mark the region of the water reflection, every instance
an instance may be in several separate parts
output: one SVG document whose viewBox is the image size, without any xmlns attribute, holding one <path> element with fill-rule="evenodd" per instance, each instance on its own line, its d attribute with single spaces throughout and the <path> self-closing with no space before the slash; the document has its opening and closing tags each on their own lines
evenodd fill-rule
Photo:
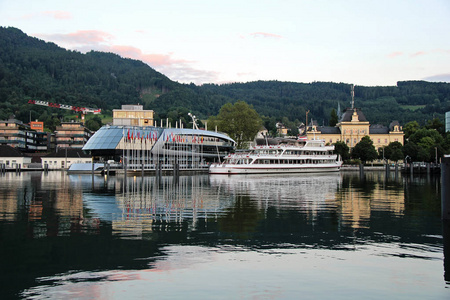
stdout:
<svg viewBox="0 0 450 300">
<path fill-rule="evenodd" d="M 200 266 L 217 275 L 216 266 L 232 277 L 233 270 L 249 276 L 255 280 L 262 275 L 252 271 L 256 265 L 278 274 L 277 266 L 301 263 L 310 273 L 289 270 L 293 277 L 307 279 L 314 274 L 320 279 L 325 275 L 314 268 L 318 254 L 335 273 L 342 269 L 351 273 L 366 272 L 374 274 L 378 263 L 389 261 L 391 265 L 385 267 L 391 272 L 398 266 L 410 270 L 413 265 L 429 273 L 435 262 L 441 263 L 439 272 L 442 279 L 443 242 L 440 215 L 440 182 L 432 178 L 412 178 L 380 172 L 367 172 L 363 178 L 351 173 L 294 175 L 286 176 L 238 176 L 206 175 L 171 177 L 110 177 L 83 175 L 67 175 L 61 172 L 31 173 L 6 173 L 0 179 L 0 263 L 0 284 L 6 296 L 20 294 L 24 297 L 50 297 L 63 294 L 71 289 L 73 297 L 88 297 L 83 292 L 89 282 L 127 282 L 125 289 L 143 278 L 152 282 L 163 280 L 159 284 L 170 289 L 172 280 L 167 271 L 179 273 L 180 281 L 189 282 L 191 274 L 204 278 L 196 270 Z M 226 293 L 233 286 L 227 286 L 223 293 L 231 297 L 240 295 Z M 370 262 L 370 266 L 360 269 L 363 260 Z M 341 260 L 346 261 L 350 269 L 336 263 Z M 283 286 L 285 278 L 277 286 L 284 288 L 296 288 Z M 178 272 L 185 272 L 189 278 L 184 277 Z M 273 295 L 275 288 L 264 296 Z M 242 271 L 242 264 L 249 268 Z"/>
</svg>

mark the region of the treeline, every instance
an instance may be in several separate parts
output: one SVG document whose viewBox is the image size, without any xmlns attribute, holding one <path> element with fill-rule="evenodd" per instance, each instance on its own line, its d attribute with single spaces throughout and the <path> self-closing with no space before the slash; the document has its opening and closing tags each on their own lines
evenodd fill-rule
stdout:
<svg viewBox="0 0 450 300">
<path fill-rule="evenodd" d="M 351 105 L 350 84 L 326 82 L 301 83 L 272 81 L 259 81 L 246 83 L 210 84 L 199 86 L 192 84 L 178 84 L 140 61 L 122 58 L 112 53 L 91 52 L 84 54 L 74 51 L 69 51 L 50 43 L 28 36 L 18 29 L 9 27 L 0 27 L 0 119 L 8 119 L 13 113 L 16 118 L 26 122 L 31 118 L 43 121 L 51 128 L 71 112 L 26 104 L 31 99 L 103 109 L 104 114 L 111 114 L 112 109 L 119 109 L 122 104 L 143 104 L 145 109 L 153 109 L 156 114 L 156 120 L 168 118 L 172 122 L 181 119 L 188 123 L 187 112 L 193 112 L 200 120 L 216 115 L 225 103 L 243 101 L 251 105 L 262 116 L 266 127 L 273 129 L 277 121 L 293 124 L 304 122 L 307 110 L 309 120 L 315 120 L 320 125 L 328 125 L 332 110 L 340 107 L 342 111 Z M 435 118 L 444 121 L 444 113 L 450 110 L 450 84 L 419 81 L 398 82 L 397 86 L 377 87 L 355 86 L 355 105 L 363 110 L 368 120 L 373 124 L 387 125 L 393 120 L 397 120 L 402 124 L 415 120 L 421 125 Z"/>
</svg>

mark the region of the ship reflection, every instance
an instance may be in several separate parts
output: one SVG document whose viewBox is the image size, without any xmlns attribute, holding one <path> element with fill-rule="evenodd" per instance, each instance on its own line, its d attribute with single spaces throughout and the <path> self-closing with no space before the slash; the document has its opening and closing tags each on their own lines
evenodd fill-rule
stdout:
<svg viewBox="0 0 450 300">
<path fill-rule="evenodd" d="M 339 173 L 327 174 L 320 173 L 316 174 L 306 174 L 278 176 L 273 174 L 269 175 L 241 175 L 237 176 L 219 175 L 211 175 L 210 180 L 212 188 L 220 189 L 227 193 L 235 195 L 249 195 L 253 200 L 258 202 L 258 206 L 262 208 L 268 205 L 273 205 L 281 209 L 290 208 L 298 209 L 302 207 L 309 210 L 320 210 L 320 207 L 327 205 L 328 200 L 336 198 L 336 193 L 341 185 L 341 176 Z"/>
</svg>

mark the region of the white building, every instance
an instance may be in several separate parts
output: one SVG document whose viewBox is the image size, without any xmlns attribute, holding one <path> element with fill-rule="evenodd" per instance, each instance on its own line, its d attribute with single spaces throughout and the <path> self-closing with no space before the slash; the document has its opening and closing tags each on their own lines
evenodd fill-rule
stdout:
<svg viewBox="0 0 450 300">
<path fill-rule="evenodd" d="M 7 170 L 8 169 L 14 169 L 18 168 L 20 169 L 25 167 L 25 169 L 29 163 L 30 165 L 32 158 L 30 157 L 24 156 L 24 154 L 17 149 L 7 145 L 0 145 L 0 165 L 5 166 Z"/>
<path fill-rule="evenodd" d="M 56 152 L 47 155 L 41 158 L 42 164 L 43 169 L 68 169 L 72 163 L 92 163 L 92 157 L 89 155 L 84 153 L 81 149 L 75 148 L 57 148 Z"/>
</svg>

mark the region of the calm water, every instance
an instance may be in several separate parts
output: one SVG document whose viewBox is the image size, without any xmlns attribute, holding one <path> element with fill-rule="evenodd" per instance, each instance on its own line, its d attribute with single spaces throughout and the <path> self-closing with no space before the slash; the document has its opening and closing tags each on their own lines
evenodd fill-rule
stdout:
<svg viewBox="0 0 450 300">
<path fill-rule="evenodd" d="M 362 180 L 357 172 L 328 175 L 251 176 L 209 176 L 205 175 L 173 177 L 106 177 L 85 175 L 68 175 L 62 172 L 30 173 L 0 175 L 0 298 L 47 299 L 295 299 L 347 299 L 352 296 L 361 299 L 450 299 L 450 273 L 450 253 L 445 261 L 444 249 L 449 252 L 449 226 L 440 220 L 440 177 L 409 177 L 381 172 L 367 172 Z"/>
</svg>

